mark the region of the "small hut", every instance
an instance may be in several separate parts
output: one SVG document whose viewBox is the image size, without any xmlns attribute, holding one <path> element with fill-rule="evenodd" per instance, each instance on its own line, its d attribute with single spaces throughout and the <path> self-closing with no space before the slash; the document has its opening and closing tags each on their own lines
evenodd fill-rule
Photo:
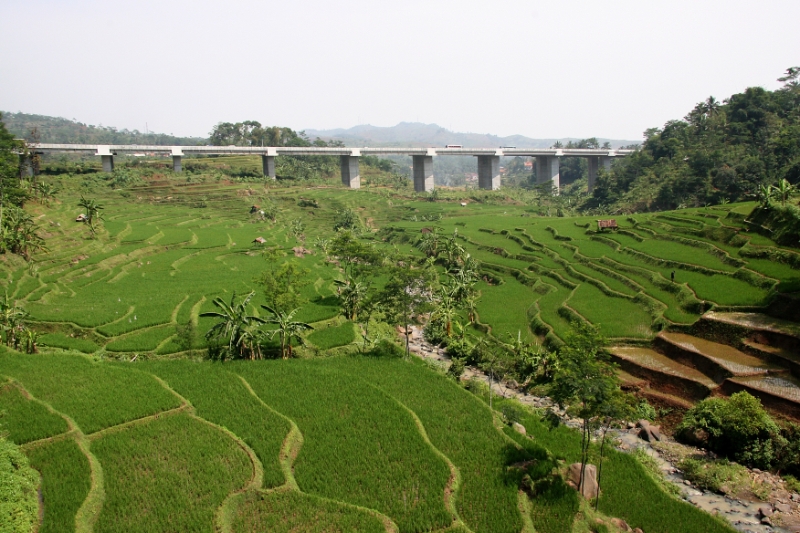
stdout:
<svg viewBox="0 0 800 533">
<path fill-rule="evenodd" d="M 608 220 L 597 220 L 598 231 L 602 231 L 605 229 L 615 230 L 619 228 L 615 219 L 610 219 Z"/>
<path fill-rule="evenodd" d="M 266 243 L 267 241 L 263 237 L 259 236 L 253 240 L 253 243 L 262 245 Z"/>
</svg>

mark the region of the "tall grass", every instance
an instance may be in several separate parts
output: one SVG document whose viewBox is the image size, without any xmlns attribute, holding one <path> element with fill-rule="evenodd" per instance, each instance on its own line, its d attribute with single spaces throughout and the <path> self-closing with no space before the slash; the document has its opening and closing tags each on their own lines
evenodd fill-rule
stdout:
<svg viewBox="0 0 800 533">
<path fill-rule="evenodd" d="M 68 428 L 66 421 L 61 417 L 47 410 L 43 405 L 25 397 L 18 387 L 10 383 L 0 384 L 0 434 L 7 433 L 7 438 L 18 445 L 64 433 Z"/>
<path fill-rule="evenodd" d="M 449 525 L 452 519 L 444 506 L 444 490 L 449 477 L 449 468 L 423 440 L 412 417 L 390 397 L 374 388 L 356 383 L 349 374 L 322 365 L 316 360 L 298 360 L 287 364 L 282 361 L 267 361 L 234 365 L 235 371 L 247 379 L 262 400 L 296 422 L 304 437 L 304 443 L 295 465 L 295 477 L 302 491 L 377 510 L 392 518 L 403 532 L 421 532 Z"/>
<path fill-rule="evenodd" d="M 97 533 L 123 531 L 131 533 L 142 533 L 171 531 L 190 532 L 214 532 L 213 518 L 215 511 L 229 493 L 242 488 L 252 475 L 252 466 L 246 453 L 226 434 L 185 414 L 176 414 L 104 434 L 92 443 L 92 450 L 103 466 L 106 498 L 94 529 Z"/>
<path fill-rule="evenodd" d="M 161 361 L 159 362 L 143 362 L 141 368 L 162 378 L 175 390 L 190 401 L 195 408 L 197 415 L 232 431 L 254 450 L 264 468 L 264 488 L 274 487 L 282 484 L 286 481 L 279 462 L 279 455 L 282 444 L 290 428 L 288 421 L 261 404 L 246 388 L 239 377 L 220 364 L 206 363 L 191 363 L 183 361 Z"/>
<path fill-rule="evenodd" d="M 38 533 L 65 533 L 75 531 L 75 517 L 78 510 L 88 495 L 91 484 L 89 462 L 74 440 L 67 438 L 44 443 L 24 450 L 32 467 L 40 472 L 42 480 L 41 488 L 44 507 L 43 520 Z"/>
<path fill-rule="evenodd" d="M 176 407 L 180 404 L 177 399 L 153 378 L 143 373 L 116 368 L 75 355 L 54 355 L 44 354 L 28 355 L 3 352 L 0 356 L 0 374 L 15 378 L 34 396 L 49 403 L 54 409 L 71 417 L 86 434 L 131 420 Z"/>
</svg>

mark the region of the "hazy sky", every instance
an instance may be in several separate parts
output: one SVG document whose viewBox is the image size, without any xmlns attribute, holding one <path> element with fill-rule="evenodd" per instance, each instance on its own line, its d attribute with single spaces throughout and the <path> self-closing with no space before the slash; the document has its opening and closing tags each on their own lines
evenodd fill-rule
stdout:
<svg viewBox="0 0 800 533">
<path fill-rule="evenodd" d="M 133 1 L 1 0 L 0 9 L 0 109 L 75 118 L 83 122 L 182 135 L 205 136 L 218 121 L 257 120 L 266 125 L 322 129 L 368 124 L 387 127 L 402 121 L 436 123 L 451 130 L 504 135 L 521 134 L 536 138 L 593 136 L 637 140 L 645 129 L 683 116 L 698 102 L 711 95 L 722 99 L 749 86 L 780 87 L 777 79 L 789 66 L 800 65 L 800 0 L 540 1 L 532 0 L 278 1 L 138 0 Z"/>
</svg>

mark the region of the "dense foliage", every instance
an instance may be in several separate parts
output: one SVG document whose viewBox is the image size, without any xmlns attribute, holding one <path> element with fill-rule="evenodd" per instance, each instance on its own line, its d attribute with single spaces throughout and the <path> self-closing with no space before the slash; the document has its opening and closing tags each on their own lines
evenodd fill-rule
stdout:
<svg viewBox="0 0 800 533">
<path fill-rule="evenodd" d="M 688 411 L 676 431 L 684 440 L 700 444 L 721 455 L 746 465 L 764 469 L 775 467 L 796 472 L 800 467 L 797 455 L 800 433 L 793 424 L 782 430 L 763 408 L 759 400 L 742 390 L 728 398 L 706 398 Z"/>
<path fill-rule="evenodd" d="M 38 516 L 38 504 L 36 490 L 39 475 L 28 465 L 28 460 L 13 443 L 6 440 L 0 435 L 0 533 L 27 533 L 33 530 Z"/>
<path fill-rule="evenodd" d="M 47 143 L 104 144 L 136 144 L 169 146 L 170 145 L 192 145 L 205 144 L 206 140 L 202 138 L 192 137 L 177 137 L 172 135 L 124 129 L 120 130 L 113 127 L 98 125 L 89 125 L 72 120 L 41 115 L 21 113 L 3 113 L 3 120 L 9 129 L 16 137 L 32 141 L 34 136 L 38 142 Z"/>
<path fill-rule="evenodd" d="M 741 200 L 756 194 L 758 187 L 785 178 L 792 184 L 800 181 L 800 68 L 793 66 L 781 80 L 786 84 L 779 90 L 769 91 L 759 87 L 752 87 L 721 102 L 712 97 L 700 103 L 682 120 L 671 120 L 661 128 L 647 129 L 642 149 L 614 165 L 610 173 L 601 172 L 589 206 L 603 206 L 631 212 L 653 209 L 665 209 Z"/>
</svg>

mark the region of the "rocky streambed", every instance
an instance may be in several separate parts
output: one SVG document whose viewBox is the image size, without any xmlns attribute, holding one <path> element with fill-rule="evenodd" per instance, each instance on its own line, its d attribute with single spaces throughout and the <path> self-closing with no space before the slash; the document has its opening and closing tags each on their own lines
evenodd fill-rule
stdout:
<svg viewBox="0 0 800 533">
<path fill-rule="evenodd" d="M 667 436 L 661 434 L 657 426 L 646 428 L 647 423 L 631 424 L 627 428 L 614 430 L 610 433 L 616 440 L 618 450 L 629 453 L 641 449 L 656 461 L 666 480 L 676 486 L 684 500 L 707 512 L 723 517 L 738 530 L 744 533 L 800 533 L 800 494 L 789 492 L 779 476 L 753 469 L 748 472 L 753 482 L 759 484 L 769 495 L 763 500 L 753 497 L 733 497 L 699 489 L 691 484 L 676 465 L 685 453 L 704 454 L 703 450 L 682 445 Z M 508 398 L 514 398 L 524 404 L 539 409 L 550 410 L 559 416 L 565 425 L 579 429 L 580 421 L 572 418 L 548 398 L 531 395 L 514 388 L 512 384 L 493 381 L 479 369 L 467 367 L 461 379 L 479 379 L 489 384 L 494 394 Z M 428 343 L 423 338 L 421 328 L 412 325 L 413 333 L 410 340 L 410 349 L 413 354 L 446 367 L 451 363 L 444 350 Z"/>
</svg>

